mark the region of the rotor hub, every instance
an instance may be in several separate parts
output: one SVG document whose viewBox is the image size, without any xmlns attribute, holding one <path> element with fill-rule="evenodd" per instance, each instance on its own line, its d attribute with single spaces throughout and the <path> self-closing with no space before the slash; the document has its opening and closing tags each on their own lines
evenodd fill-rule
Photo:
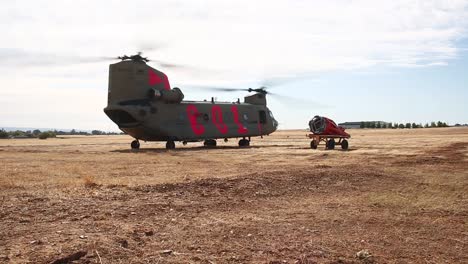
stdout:
<svg viewBox="0 0 468 264">
<path fill-rule="evenodd" d="M 141 52 L 139 52 L 135 55 L 127 56 L 128 55 L 120 56 L 117 58 L 123 60 L 121 61 L 131 60 L 135 62 L 149 62 L 150 60 L 146 57 L 141 56 Z"/>
<path fill-rule="evenodd" d="M 264 88 L 262 85 L 262 87 L 254 89 L 252 88 L 248 88 L 248 90 L 246 91 L 251 92 L 255 92 L 263 94 L 267 95 L 266 94 L 268 93 L 265 86 Z"/>
</svg>

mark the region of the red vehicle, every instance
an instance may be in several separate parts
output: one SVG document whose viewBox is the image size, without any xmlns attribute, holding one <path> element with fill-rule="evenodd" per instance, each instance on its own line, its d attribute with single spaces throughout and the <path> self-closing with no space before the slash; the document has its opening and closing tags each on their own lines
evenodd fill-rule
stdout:
<svg viewBox="0 0 468 264">
<path fill-rule="evenodd" d="M 347 133 L 343 127 L 339 126 L 332 120 L 326 117 L 319 116 L 317 115 L 309 121 L 310 132 L 313 132 L 306 137 L 313 139 L 312 140 L 310 145 L 312 149 L 316 149 L 321 141 L 325 142 L 326 149 L 334 149 L 336 145 L 341 145 L 342 150 L 347 150 L 349 146 L 348 140 L 351 136 Z"/>
</svg>

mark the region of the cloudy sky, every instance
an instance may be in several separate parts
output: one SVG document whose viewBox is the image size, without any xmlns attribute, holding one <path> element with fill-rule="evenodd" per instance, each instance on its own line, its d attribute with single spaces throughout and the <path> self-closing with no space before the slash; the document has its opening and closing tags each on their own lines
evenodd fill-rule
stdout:
<svg viewBox="0 0 468 264">
<path fill-rule="evenodd" d="M 183 90 L 186 99 L 205 99 L 214 96 L 221 100 L 233 101 L 245 94 L 203 92 L 194 88 L 201 85 L 229 87 L 255 87 L 280 79 L 270 91 L 302 99 L 300 103 L 270 99 L 269 106 L 279 121 L 282 128 L 304 128 L 311 117 L 316 114 L 325 115 L 337 121 L 381 120 L 396 122 L 425 122 L 441 120 L 451 123 L 468 123 L 468 1 L 432 1 L 428 0 L 362 1 L 339 0 L 325 1 L 224 1 L 220 0 L 192 1 L 159 0 L 155 1 L 16 0 L 0 2 L 0 127 L 40 127 L 118 130 L 102 111 L 106 104 L 108 68 L 109 62 L 97 62 L 92 58 L 117 56 L 143 50 L 151 58 L 192 66 L 187 70 L 174 70 L 159 68 L 168 74 L 172 86 L 178 86 Z"/>
</svg>

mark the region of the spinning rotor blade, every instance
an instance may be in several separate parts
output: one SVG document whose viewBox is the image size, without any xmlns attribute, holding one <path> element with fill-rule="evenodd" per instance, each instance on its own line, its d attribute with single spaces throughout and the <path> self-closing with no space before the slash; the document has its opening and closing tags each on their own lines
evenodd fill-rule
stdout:
<svg viewBox="0 0 468 264">
<path fill-rule="evenodd" d="M 30 52 L 18 49 L 0 49 L 0 63 L 4 63 L 9 64 L 20 66 L 32 66 L 65 65 L 87 63 L 93 63 L 106 61 L 110 61 L 118 59 L 117 57 L 91 56 L 86 56 L 68 55 L 48 53 L 36 52 Z"/>
<path fill-rule="evenodd" d="M 148 53 L 165 48 L 166 46 L 165 44 L 161 44 L 161 43 L 156 44 L 148 42 L 141 42 L 136 45 L 137 49 L 138 50 L 143 53 Z"/>
<path fill-rule="evenodd" d="M 302 99 L 281 94 L 275 93 L 270 92 L 267 87 L 263 86 L 255 89 L 251 88 L 232 88 L 212 86 L 190 86 L 190 88 L 213 91 L 222 92 L 236 92 L 240 91 L 253 92 L 258 92 L 263 93 L 286 105 L 295 105 L 308 106 L 308 107 L 312 106 L 321 108 L 325 108 L 330 106 L 315 101 L 307 100 Z"/>
<path fill-rule="evenodd" d="M 7 62 L 22 66 L 49 65 L 64 65 L 73 64 L 90 63 L 109 62 L 121 60 L 123 57 L 130 59 L 134 56 L 133 54 L 120 56 L 86 56 L 50 53 L 46 53 L 34 51 L 30 51 L 14 48 L 0 48 L 0 62 Z M 155 60 L 155 62 L 160 64 L 162 67 L 171 68 L 187 68 L 187 66 L 175 64 L 163 61 Z M 141 50 L 146 51 L 154 50 L 160 48 L 159 46 L 154 47 L 142 47 Z M 142 57 L 142 51 L 140 51 L 135 54 Z"/>
<path fill-rule="evenodd" d="M 227 92 L 246 91 L 249 91 L 249 89 L 243 88 L 232 88 L 213 86 L 190 86 L 188 87 L 202 90 L 216 91 Z"/>
<path fill-rule="evenodd" d="M 267 94 L 276 100 L 283 104 L 288 105 L 293 105 L 308 106 L 308 107 L 312 106 L 318 108 L 329 108 L 330 106 L 316 101 L 310 100 L 301 99 L 296 97 L 286 96 L 286 95 L 268 92 Z"/>
<path fill-rule="evenodd" d="M 317 75 L 310 73 L 298 73 L 300 74 L 295 74 L 285 75 L 274 77 L 270 77 L 265 79 L 261 82 L 262 86 L 273 88 L 284 85 L 284 84 L 291 83 L 299 81 L 309 80 L 317 77 L 315 76 Z"/>
<path fill-rule="evenodd" d="M 148 53 L 159 50 L 167 46 L 163 44 L 155 44 L 147 42 L 146 43 L 144 42 L 145 43 L 140 43 L 137 45 L 139 52 L 136 54 L 141 55 L 144 53 Z M 156 63 L 160 66 L 165 68 L 184 69 L 189 69 L 190 67 L 186 65 L 177 64 L 159 60 L 148 59 L 148 61 Z"/>
<path fill-rule="evenodd" d="M 170 63 L 159 60 L 150 60 L 148 61 L 154 62 L 158 64 L 162 67 L 167 68 L 183 69 L 187 69 L 191 67 L 188 66 L 179 64 Z"/>
<path fill-rule="evenodd" d="M 68 61 L 71 61 L 71 63 L 89 63 L 106 62 L 118 60 L 120 58 L 116 57 L 98 56 L 94 57 L 90 56 L 89 58 L 88 56 L 82 57 L 76 56 L 72 56 L 70 57 L 69 57 Z"/>
<path fill-rule="evenodd" d="M 190 86 L 190 88 L 194 88 L 197 89 L 214 91 L 227 92 L 236 92 L 240 91 L 253 92 L 257 92 L 267 94 L 273 94 L 266 89 L 268 88 L 264 86 L 257 88 L 230 88 L 226 87 L 210 86 Z"/>
</svg>

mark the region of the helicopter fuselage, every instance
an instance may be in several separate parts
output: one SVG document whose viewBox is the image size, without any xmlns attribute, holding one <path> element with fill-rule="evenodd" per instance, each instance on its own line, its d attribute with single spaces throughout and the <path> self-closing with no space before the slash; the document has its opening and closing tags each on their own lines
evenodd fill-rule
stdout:
<svg viewBox="0 0 468 264">
<path fill-rule="evenodd" d="M 233 103 L 202 101 L 185 101 L 175 104 L 169 104 L 161 102 L 150 102 L 149 101 L 123 105 L 111 106 L 106 107 L 105 112 L 119 127 L 123 131 L 137 139 L 148 141 L 196 141 L 208 139 L 242 137 L 249 137 L 267 135 L 275 131 L 277 124 L 268 108 L 265 106 L 254 105 L 246 103 Z"/>
<path fill-rule="evenodd" d="M 171 89 L 166 75 L 150 67 L 144 62 L 127 60 L 110 65 L 108 104 L 104 111 L 112 121 L 116 123 L 121 130 L 138 140 L 151 141 L 183 141 L 187 142 L 221 138 L 243 138 L 267 135 L 275 131 L 278 124 L 271 112 L 266 106 L 265 94 L 259 92 L 245 97 L 243 102 L 218 102 L 213 100 L 207 101 L 189 101 L 183 100 L 184 95 L 180 89 L 176 88 Z"/>
</svg>

